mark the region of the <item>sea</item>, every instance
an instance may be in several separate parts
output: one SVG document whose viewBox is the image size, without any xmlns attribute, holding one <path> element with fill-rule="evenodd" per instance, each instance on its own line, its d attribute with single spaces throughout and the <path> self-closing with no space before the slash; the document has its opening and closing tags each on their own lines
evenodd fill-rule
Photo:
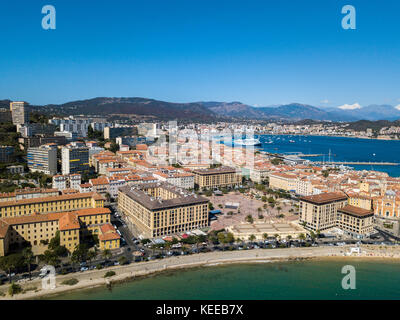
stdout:
<svg viewBox="0 0 400 320">
<path fill-rule="evenodd" d="M 226 265 L 166 272 L 116 285 L 110 290 L 103 287 L 73 292 L 51 297 L 51 299 L 82 300 L 92 299 L 99 300 L 171 299 L 202 299 L 206 300 L 241 299 L 261 299 L 265 300 L 284 299 L 337 299 L 341 300 L 364 299 L 400 299 L 400 265 L 394 261 L 340 260 L 312 260 L 308 261 Z M 262 143 L 260 150 L 275 153 L 287 153 L 300 152 L 304 154 L 324 154 L 309 160 L 314 161 L 349 161 L 400 162 L 400 141 L 392 141 L 338 137 L 312 136 L 262 135 L 258 137 Z M 353 265 L 356 271 L 356 289 L 342 289 L 342 268 L 346 265 Z M 400 177 L 400 166 L 370 166 L 351 166 L 358 170 L 376 170 L 385 172 L 394 177 Z"/>
<path fill-rule="evenodd" d="M 252 300 L 277 300 L 282 299 L 295 300 L 299 299 L 338 300 L 372 299 L 393 300 L 400 299 L 400 265 L 396 262 L 390 261 L 342 260 L 313 260 L 290 262 L 279 262 L 229 265 L 206 267 L 168 272 L 115 285 L 109 290 L 103 287 L 83 290 L 52 297 L 50 299 L 75 300 L 149 300 L 153 299 L 168 300 L 188 299 L 213 300 L 235 299 Z M 343 289 L 342 282 L 347 273 L 342 273 L 342 268 L 347 265 L 353 266 L 355 271 L 355 289 Z"/>
<path fill-rule="evenodd" d="M 305 158 L 311 161 L 346 161 L 377 162 L 391 162 L 400 163 L 400 141 L 339 137 L 315 136 L 289 135 L 260 135 L 258 138 L 262 144 L 258 149 L 273 153 L 282 153 L 289 154 L 299 152 L 306 154 L 321 154 L 321 156 Z M 373 170 L 385 172 L 394 177 L 400 177 L 400 165 L 395 166 L 373 165 L 351 165 L 351 167 L 357 170 Z"/>
</svg>

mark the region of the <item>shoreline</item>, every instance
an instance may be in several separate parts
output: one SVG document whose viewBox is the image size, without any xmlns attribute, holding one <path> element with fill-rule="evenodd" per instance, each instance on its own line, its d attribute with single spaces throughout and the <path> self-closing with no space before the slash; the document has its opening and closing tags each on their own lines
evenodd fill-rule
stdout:
<svg viewBox="0 0 400 320">
<path fill-rule="evenodd" d="M 306 136 L 317 137 L 332 137 L 343 138 L 358 139 L 371 140 L 390 141 L 400 141 L 400 139 L 384 138 L 365 137 L 363 136 L 346 136 L 336 135 L 332 135 L 304 134 L 299 134 L 291 133 L 293 134 L 283 133 L 255 133 L 258 135 L 266 135 L 277 136 L 281 135 L 288 136 L 301 136 L 308 137 Z"/>
<path fill-rule="evenodd" d="M 103 269 L 65 275 L 58 275 L 56 279 L 56 288 L 47 290 L 43 289 L 17 294 L 12 297 L 8 295 L 0 297 L 0 300 L 9 300 L 44 299 L 65 294 L 79 290 L 91 289 L 101 287 L 105 289 L 109 285 L 119 284 L 160 274 L 164 272 L 175 272 L 182 269 L 190 269 L 200 267 L 214 267 L 235 264 L 269 263 L 314 260 L 326 260 L 335 259 L 346 260 L 353 259 L 369 261 L 388 260 L 398 261 L 400 258 L 400 248 L 392 248 L 381 251 L 381 246 L 369 246 L 362 246 L 362 254 L 358 255 L 346 256 L 345 254 L 350 246 L 336 247 L 320 247 L 273 249 L 269 250 L 263 249 L 258 249 L 239 251 L 211 252 L 194 255 L 173 257 L 167 259 L 129 264 L 125 266 L 117 266 Z M 41 288 L 42 279 L 36 279 L 25 283 L 19 283 L 23 289 L 36 286 L 37 288 Z M 61 282 L 74 277 L 80 281 L 73 286 L 67 285 L 62 285 Z M 109 271 L 114 271 L 117 275 L 105 279 L 104 274 Z M 0 285 L 0 291 L 4 293 L 8 290 L 9 284 Z"/>
</svg>

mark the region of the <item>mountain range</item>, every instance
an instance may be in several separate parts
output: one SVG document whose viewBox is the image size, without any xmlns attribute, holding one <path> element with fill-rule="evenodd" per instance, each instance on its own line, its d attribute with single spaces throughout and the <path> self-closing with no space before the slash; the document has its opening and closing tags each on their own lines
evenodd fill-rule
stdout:
<svg viewBox="0 0 400 320">
<path fill-rule="evenodd" d="M 240 102 L 208 102 L 174 103 L 139 97 L 125 98 L 100 97 L 91 99 L 68 102 L 63 104 L 53 104 L 41 106 L 32 106 L 35 111 L 56 115 L 92 115 L 133 114 L 153 117 L 163 120 L 173 119 L 184 120 L 201 120 L 206 121 L 234 119 L 276 120 L 297 121 L 307 119 L 321 121 L 334 121 L 351 122 L 361 120 L 387 120 L 392 121 L 400 119 L 400 108 L 389 105 L 371 105 L 362 107 L 358 104 L 341 106 L 336 108 L 323 108 L 304 104 L 294 103 L 276 106 L 260 107 L 251 106 Z M 4 107 L 10 100 L 0 100 L 0 106 Z"/>
</svg>

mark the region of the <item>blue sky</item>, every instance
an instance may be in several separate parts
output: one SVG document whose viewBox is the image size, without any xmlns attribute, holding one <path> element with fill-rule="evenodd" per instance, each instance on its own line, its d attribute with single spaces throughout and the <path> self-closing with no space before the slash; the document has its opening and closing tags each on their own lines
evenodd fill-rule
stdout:
<svg viewBox="0 0 400 320">
<path fill-rule="evenodd" d="M 236 101 L 259 106 L 297 102 L 321 106 L 338 106 L 344 104 L 400 104 L 400 1 L 283 0 L 279 1 L 233 0 L 96 0 L 25 0 L 1 0 L 0 5 L 0 99 L 24 100 L 34 104 L 58 103 L 101 96 L 138 96 L 177 102 L 206 101 Z M 57 11 L 57 30 L 42 30 L 41 25 L 41 7 L 47 4 L 54 5 Z M 341 26 L 341 7 L 346 4 L 354 5 L 357 15 L 357 30 L 343 30 Z"/>
</svg>

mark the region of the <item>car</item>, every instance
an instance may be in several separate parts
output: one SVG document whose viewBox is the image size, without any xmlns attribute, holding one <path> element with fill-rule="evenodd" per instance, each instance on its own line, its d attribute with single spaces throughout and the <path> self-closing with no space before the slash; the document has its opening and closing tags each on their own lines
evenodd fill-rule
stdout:
<svg viewBox="0 0 400 320">
<path fill-rule="evenodd" d="M 114 266 L 116 266 L 120 264 L 118 263 L 120 262 L 116 261 L 114 262 Z"/>
<path fill-rule="evenodd" d="M 87 267 L 81 267 L 80 270 L 80 272 L 83 272 L 89 270 L 89 268 Z"/>
</svg>

